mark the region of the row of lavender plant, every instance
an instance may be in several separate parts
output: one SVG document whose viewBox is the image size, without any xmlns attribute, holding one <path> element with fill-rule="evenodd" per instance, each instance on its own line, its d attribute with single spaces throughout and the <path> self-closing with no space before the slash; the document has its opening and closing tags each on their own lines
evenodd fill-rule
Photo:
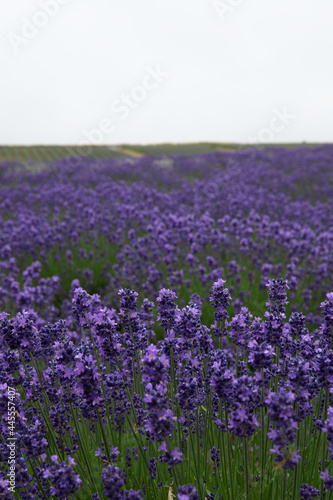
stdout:
<svg viewBox="0 0 333 500">
<path fill-rule="evenodd" d="M 321 321 L 319 305 L 324 295 L 332 289 L 333 255 L 333 213 L 329 199 L 333 198 L 332 165 L 332 147 L 325 146 L 312 149 L 221 152 L 192 157 L 152 158 L 97 160 L 72 158 L 45 166 L 40 170 L 12 163 L 0 165 L 0 308 L 13 314 L 31 307 L 46 321 L 71 317 L 70 293 L 79 284 L 90 293 L 101 293 L 105 305 L 117 307 L 117 290 L 123 287 L 136 289 L 154 301 L 162 287 L 175 289 L 184 306 L 194 292 L 206 297 L 212 282 L 221 277 L 227 279 L 234 298 L 232 311 L 239 312 L 242 306 L 250 306 L 257 315 L 264 314 L 265 286 L 267 279 L 284 275 L 288 279 L 290 290 L 290 312 L 303 311 L 310 326 L 319 326 Z M 203 313 L 205 318 L 207 308 L 205 303 Z"/>
<path fill-rule="evenodd" d="M 138 293 L 128 289 L 119 290 L 119 311 L 103 307 L 99 297 L 76 287 L 72 303 L 77 332 L 65 320 L 43 324 L 33 310 L 27 310 L 11 318 L 6 312 L 0 314 L 0 395 L 1 431 L 0 458 L 4 465 L 0 473 L 0 498 L 111 499 L 155 499 L 176 497 L 180 500 L 298 498 L 302 500 L 332 498 L 333 418 L 332 386 L 333 378 L 333 293 L 329 293 L 321 305 L 323 317 L 320 327 L 310 333 L 306 327 L 304 314 L 294 312 L 286 318 L 287 282 L 281 279 L 269 281 L 267 309 L 263 317 L 254 317 L 246 307 L 230 318 L 228 313 L 231 297 L 224 280 L 218 279 L 212 286 L 209 299 L 215 311 L 211 324 L 201 324 L 202 299 L 194 294 L 186 307 L 178 308 L 176 292 L 162 288 L 157 298 L 158 318 L 154 324 L 152 302 L 147 299 L 138 307 Z M 10 453 L 6 440 L 10 432 L 14 432 L 17 453 L 16 490 L 11 494 L 8 476 Z M 156 324 L 164 329 L 164 338 L 155 344 L 151 342 Z M 15 430 L 7 411 L 8 403 L 16 407 Z"/>
</svg>

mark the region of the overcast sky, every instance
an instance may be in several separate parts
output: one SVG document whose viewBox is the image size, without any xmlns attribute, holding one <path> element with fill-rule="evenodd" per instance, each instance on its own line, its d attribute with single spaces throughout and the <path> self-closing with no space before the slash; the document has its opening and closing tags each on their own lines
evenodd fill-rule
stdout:
<svg viewBox="0 0 333 500">
<path fill-rule="evenodd" d="M 0 100 L 0 144 L 54 144 L 103 143 L 107 144 L 212 141 L 231 142 L 333 142 L 333 0 L 12 0 L 0 0 Z"/>
</svg>

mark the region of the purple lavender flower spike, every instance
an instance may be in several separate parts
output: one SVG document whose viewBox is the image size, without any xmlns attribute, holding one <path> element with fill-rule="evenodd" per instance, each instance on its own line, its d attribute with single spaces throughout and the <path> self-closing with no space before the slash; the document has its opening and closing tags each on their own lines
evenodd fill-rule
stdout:
<svg viewBox="0 0 333 500">
<path fill-rule="evenodd" d="M 225 281 L 220 277 L 213 285 L 211 291 L 210 297 L 209 299 L 213 306 L 216 310 L 214 314 L 215 321 L 225 321 L 228 317 L 227 309 L 230 304 L 231 297 L 228 289 L 224 287 Z"/>
<path fill-rule="evenodd" d="M 313 498 L 318 498 L 320 494 L 320 491 L 312 486 L 308 485 L 310 484 L 303 483 L 299 491 L 300 499 L 301 500 L 310 500 Z"/>
<path fill-rule="evenodd" d="M 177 496 L 178 500 L 199 500 L 199 496 L 195 487 L 193 487 L 191 483 L 186 486 L 178 486 L 178 492 Z"/>
<path fill-rule="evenodd" d="M 50 491 L 52 496 L 53 495 L 60 499 L 66 499 L 70 495 L 76 493 L 81 486 L 82 482 L 78 474 L 75 474 L 75 472 L 72 468 L 73 465 L 76 465 L 73 459 L 69 458 L 69 463 L 68 467 L 64 461 L 59 465 L 57 456 L 51 456 L 54 465 L 50 465 L 43 469 L 43 479 L 49 479 L 52 483 Z"/>
<path fill-rule="evenodd" d="M 272 427 L 268 433 L 268 437 L 273 441 L 273 448 L 269 451 L 277 455 L 273 458 L 277 464 L 284 462 L 281 468 L 288 469 L 294 468 L 301 458 L 295 450 L 291 455 L 287 447 L 291 444 L 295 442 L 296 435 L 295 430 L 298 429 L 297 420 L 293 407 L 293 403 L 296 397 L 294 393 L 286 391 L 286 388 L 279 388 L 277 393 L 270 392 L 265 401 L 269 408 L 268 414 L 272 422 L 275 422 L 276 427 L 274 430 Z"/>
</svg>

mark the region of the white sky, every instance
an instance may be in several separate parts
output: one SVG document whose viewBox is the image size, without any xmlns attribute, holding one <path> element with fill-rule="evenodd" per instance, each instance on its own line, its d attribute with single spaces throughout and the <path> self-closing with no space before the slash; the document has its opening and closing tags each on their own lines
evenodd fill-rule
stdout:
<svg viewBox="0 0 333 500">
<path fill-rule="evenodd" d="M 0 0 L 0 144 L 52 144 L 103 143 L 107 144 L 210 141 L 233 142 L 296 142 L 304 141 L 333 142 L 333 0 L 226 0 L 214 8 L 214 0 Z M 170 75 L 155 83 L 146 70 L 158 67 Z M 119 103 L 132 93 L 130 104 Z M 143 80 L 151 90 L 142 89 Z M 103 130 L 95 131 L 103 123 Z"/>
</svg>

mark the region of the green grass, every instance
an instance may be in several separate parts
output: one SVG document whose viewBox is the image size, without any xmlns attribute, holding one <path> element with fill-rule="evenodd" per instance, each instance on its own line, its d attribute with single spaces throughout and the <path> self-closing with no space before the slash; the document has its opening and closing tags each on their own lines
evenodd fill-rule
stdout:
<svg viewBox="0 0 333 500">
<path fill-rule="evenodd" d="M 91 146 L 91 150 L 88 146 L 61 146 L 37 145 L 35 146 L 0 146 L 0 163 L 5 161 L 23 163 L 32 162 L 42 164 L 46 162 L 50 162 L 63 159 L 72 156 L 82 155 L 83 157 L 88 156 L 98 159 L 112 158 L 116 158 L 125 156 L 122 152 L 111 149 L 106 146 Z"/>
<path fill-rule="evenodd" d="M 137 152 L 146 155 L 186 155 L 190 156 L 198 154 L 202 154 L 214 151 L 235 151 L 250 148 L 262 149 L 274 147 L 275 148 L 282 147 L 288 149 L 319 146 L 321 144 L 313 143 L 268 144 L 252 145 L 238 143 L 210 142 L 199 142 L 197 143 L 170 143 L 143 145 L 121 144 L 123 145 L 109 147 L 105 145 L 100 146 L 54 145 L 8 146 L 4 145 L 0 146 L 0 163 L 3 162 L 25 163 L 30 162 L 41 164 L 62 159 L 71 156 L 89 156 L 96 159 L 116 158 L 119 157 L 130 156 L 132 150 L 134 157 Z"/>
</svg>

